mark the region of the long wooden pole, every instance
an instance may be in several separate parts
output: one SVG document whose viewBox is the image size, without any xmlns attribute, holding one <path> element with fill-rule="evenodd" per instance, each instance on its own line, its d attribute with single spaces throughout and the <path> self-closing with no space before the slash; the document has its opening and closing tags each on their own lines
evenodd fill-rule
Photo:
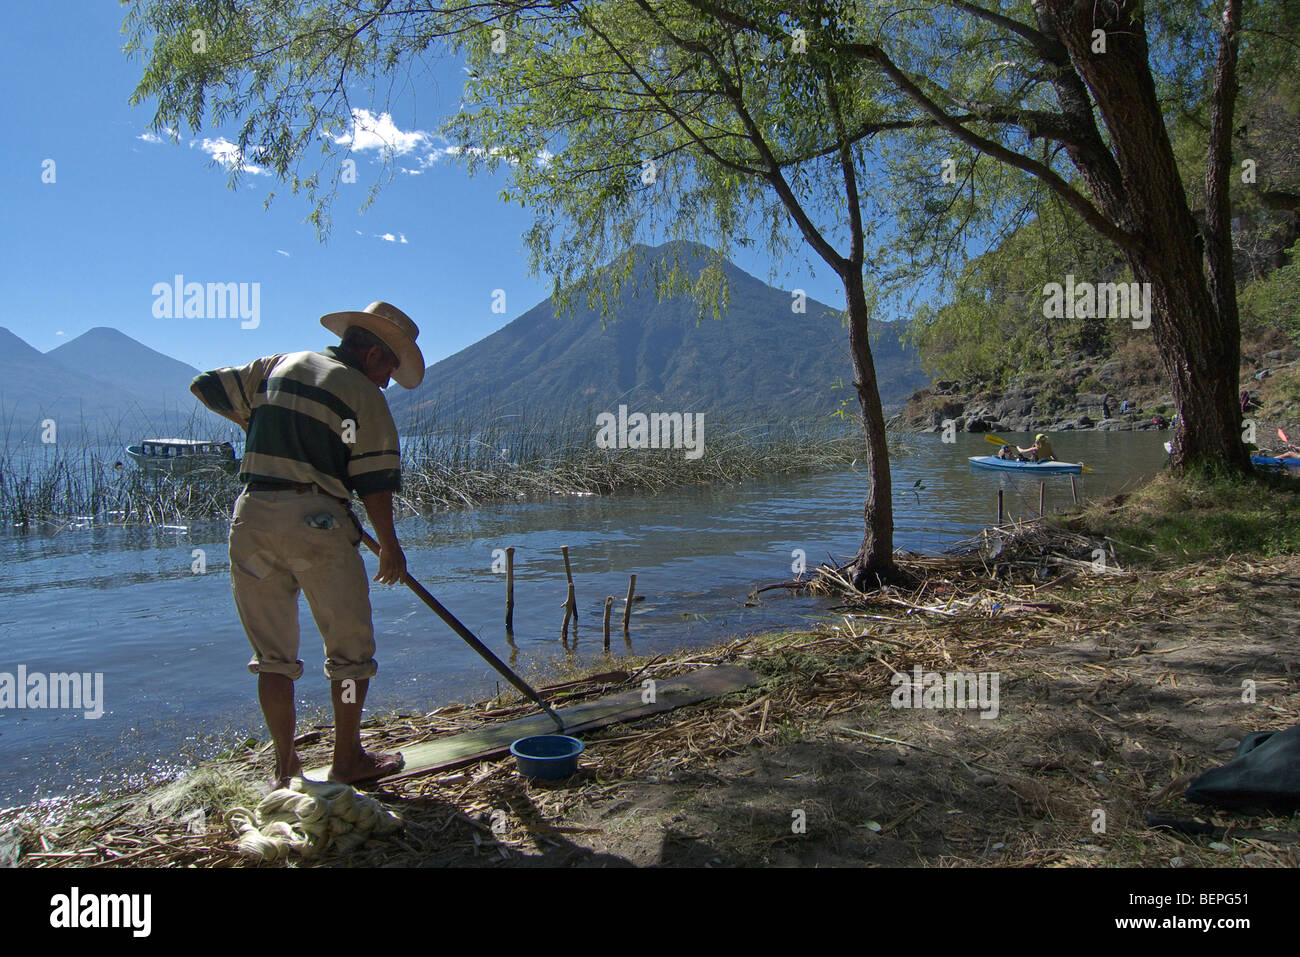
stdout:
<svg viewBox="0 0 1300 957">
<path fill-rule="evenodd" d="M 535 690 L 507 666 L 408 572 L 403 575 L 402 580 L 411 590 L 482 657 L 517 689 L 537 704 L 554 721 L 561 732 L 565 730 L 564 722 L 546 703 Z M 373 553 L 380 556 L 381 550 L 379 545 L 357 522 L 363 541 Z"/>
</svg>

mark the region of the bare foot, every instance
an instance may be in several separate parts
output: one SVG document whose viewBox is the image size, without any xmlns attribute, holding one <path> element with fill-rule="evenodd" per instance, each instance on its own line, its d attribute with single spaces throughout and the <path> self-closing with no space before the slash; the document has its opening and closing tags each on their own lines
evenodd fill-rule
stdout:
<svg viewBox="0 0 1300 957">
<path fill-rule="evenodd" d="M 406 765 L 401 753 L 391 753 L 371 752 L 362 750 L 358 758 L 343 765 L 336 764 L 332 766 L 328 776 L 331 781 L 350 784 L 373 780 L 397 773 Z"/>
<path fill-rule="evenodd" d="M 283 770 L 277 765 L 276 774 L 272 779 L 272 789 L 288 788 L 292 778 L 302 775 L 302 764 L 295 749 L 290 755 Z"/>
</svg>

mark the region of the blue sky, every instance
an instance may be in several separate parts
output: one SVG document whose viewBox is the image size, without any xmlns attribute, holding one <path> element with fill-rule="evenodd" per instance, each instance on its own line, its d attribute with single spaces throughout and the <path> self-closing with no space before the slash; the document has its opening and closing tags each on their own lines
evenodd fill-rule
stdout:
<svg viewBox="0 0 1300 957">
<path fill-rule="evenodd" d="M 391 104 L 388 117 L 372 111 L 353 144 L 358 183 L 341 187 L 328 242 L 318 242 L 306 201 L 264 174 L 248 175 L 237 191 L 228 190 L 221 143 L 235 138 L 233 127 L 182 136 L 178 144 L 148 141 L 153 108 L 127 105 L 142 65 L 121 53 L 121 9 L 115 2 L 22 4 L 7 11 L 7 50 L 0 69 L 13 136 L 4 137 L 0 150 L 8 185 L 2 214 L 6 247 L 0 279 L 0 325 L 46 352 L 94 326 L 113 326 L 152 348 L 202 369 L 247 362 L 259 355 L 323 347 L 331 341 L 318 316 L 384 298 L 407 311 L 421 327 L 420 344 L 430 365 L 488 335 L 547 296 L 549 278 L 528 276 L 522 234 L 530 223 L 528 211 L 499 202 L 506 175 L 469 177 L 462 166 L 436 155 L 441 142 L 427 135 L 459 101 L 460 66 L 448 62 L 414 85 L 412 98 Z M 238 318 L 157 318 L 154 287 L 180 275 L 188 282 L 258 283 L 261 322 L 245 329 Z M 777 270 L 777 285 L 804 288 L 813 298 L 842 307 L 843 290 L 825 265 L 812 272 L 804 259 Z M 420 174 L 398 174 L 363 215 L 358 209 L 381 169 L 379 135 L 410 147 L 395 162 Z M 766 281 L 771 264 L 762 256 L 740 253 L 736 263 Z M 506 292 L 506 313 L 491 311 L 496 288 Z M 262 204 L 272 188 L 278 195 L 268 210 Z M 42 182 L 52 161 L 54 182 Z"/>
</svg>

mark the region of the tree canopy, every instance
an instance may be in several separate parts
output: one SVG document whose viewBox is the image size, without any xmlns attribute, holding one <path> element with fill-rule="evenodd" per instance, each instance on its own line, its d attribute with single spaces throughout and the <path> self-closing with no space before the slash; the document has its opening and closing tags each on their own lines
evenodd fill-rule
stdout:
<svg viewBox="0 0 1300 957">
<path fill-rule="evenodd" d="M 1241 136 L 1235 121 L 1239 81 L 1295 70 L 1297 11 L 1260 0 L 1111 0 L 1096 4 L 1065 0 L 801 0 L 601 0 L 541 3 L 453 1 L 427 6 L 401 0 L 198 2 L 135 1 L 127 25 L 130 49 L 149 52 L 138 98 L 157 97 L 156 125 L 242 118 L 239 143 L 312 199 L 317 228 L 326 228 L 331 168 L 298 172 L 313 146 L 335 151 L 357 87 L 373 98 L 392 77 L 450 49 L 473 63 L 465 110 L 448 127 L 469 164 L 511 164 L 509 197 L 533 206 L 537 224 L 528 237 L 535 264 L 555 277 L 559 292 L 596 280 L 592 265 L 652 229 L 724 246 L 758 221 L 763 240 L 778 255 L 801 240 L 840 274 L 871 272 L 889 289 L 924 290 L 923 275 L 955 292 L 964 261 L 1025 226 L 1052 198 L 1062 223 L 1073 217 L 1115 247 L 1156 304 L 1151 329 L 1180 412 L 1174 463 L 1246 467 L 1236 400 L 1238 342 L 1231 194 Z M 717 305 L 724 300 L 717 273 L 692 278 L 692 291 Z M 1188 169 L 1203 162 L 1204 189 L 1188 184 Z M 196 50 L 197 30 L 212 34 L 205 52 Z M 1176 149 L 1179 122 L 1195 133 Z M 1271 182 L 1279 171 L 1268 165 L 1256 181 Z"/>
</svg>

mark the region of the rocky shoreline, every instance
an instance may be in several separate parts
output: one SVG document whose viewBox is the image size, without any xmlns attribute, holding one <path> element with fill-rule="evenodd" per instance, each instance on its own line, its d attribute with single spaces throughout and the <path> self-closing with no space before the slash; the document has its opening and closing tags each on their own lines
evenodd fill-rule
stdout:
<svg viewBox="0 0 1300 957">
<path fill-rule="evenodd" d="M 1082 430 L 1111 431 L 1142 431 L 1168 429 L 1177 411 L 1172 396 L 1161 382 L 1157 364 L 1148 361 L 1154 357 L 1128 355 L 1097 362 L 1076 354 L 1067 360 L 1056 360 L 1050 370 L 1018 377 L 1006 385 L 938 381 L 910 396 L 903 410 L 889 420 L 889 428 L 906 432 L 933 433 L 951 429 L 964 432 L 1049 433 Z M 1262 422 L 1294 423 L 1300 411 L 1300 347 L 1291 345 L 1243 356 L 1242 389 L 1250 394 L 1250 411 Z"/>
</svg>

